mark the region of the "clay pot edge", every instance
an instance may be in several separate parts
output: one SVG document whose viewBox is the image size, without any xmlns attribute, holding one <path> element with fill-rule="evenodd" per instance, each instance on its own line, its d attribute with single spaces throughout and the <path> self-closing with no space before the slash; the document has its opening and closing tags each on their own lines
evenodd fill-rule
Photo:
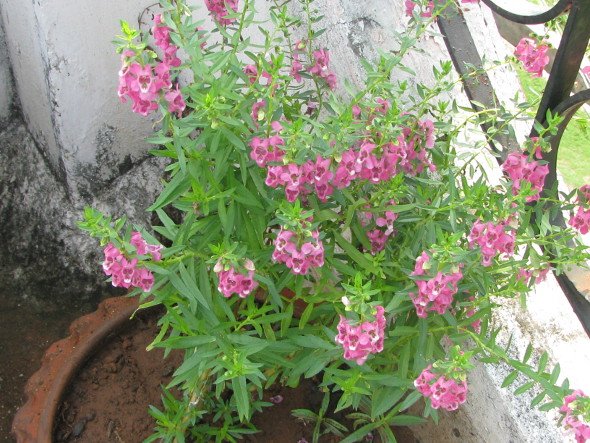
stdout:
<svg viewBox="0 0 590 443">
<path fill-rule="evenodd" d="M 31 376 L 25 387 L 26 402 L 18 410 L 13 420 L 12 431 L 17 439 L 17 443 L 52 443 L 53 428 L 58 409 L 68 384 L 102 341 L 123 327 L 140 305 L 137 297 L 120 296 L 103 300 L 95 311 L 77 319 L 70 325 L 69 336 L 52 344 L 43 355 L 40 369 Z"/>
</svg>

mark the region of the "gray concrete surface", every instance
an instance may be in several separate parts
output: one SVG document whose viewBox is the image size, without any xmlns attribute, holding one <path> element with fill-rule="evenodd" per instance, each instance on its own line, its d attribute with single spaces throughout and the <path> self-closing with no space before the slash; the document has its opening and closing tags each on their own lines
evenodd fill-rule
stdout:
<svg viewBox="0 0 590 443">
<path fill-rule="evenodd" d="M 0 129 L 4 126 L 13 112 L 13 99 L 14 97 L 12 77 L 10 67 L 10 62 L 6 45 L 5 36 L 1 21 L 0 23 Z"/>
</svg>

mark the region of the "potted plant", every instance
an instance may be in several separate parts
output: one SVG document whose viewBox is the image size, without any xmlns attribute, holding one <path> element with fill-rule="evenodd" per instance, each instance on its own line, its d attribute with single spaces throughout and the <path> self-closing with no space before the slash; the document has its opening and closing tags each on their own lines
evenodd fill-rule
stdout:
<svg viewBox="0 0 590 443">
<path fill-rule="evenodd" d="M 580 442 L 589 437 L 590 401 L 583 393 L 556 384 L 558 373 L 546 371 L 546 355 L 532 367 L 529 353 L 519 362 L 495 342 L 498 325 L 490 325 L 490 314 L 505 298 L 522 297 L 550 270 L 559 272 L 590 257 L 577 235 L 588 231 L 590 193 L 587 186 L 558 198 L 556 189 L 544 189 L 546 138 L 555 132 L 560 118 L 554 118 L 518 151 L 506 155 L 501 181 L 491 181 L 478 156 L 487 139 L 469 147 L 457 141 L 474 126 L 497 121 L 500 111 L 458 113 L 457 103 L 443 95 L 454 87 L 451 61 L 433 67 L 436 84 L 411 86 L 394 78 L 406 55 L 447 5 L 406 2 L 409 23 L 396 52 L 381 54 L 375 64 L 367 63 L 365 85 L 357 90 L 330 69 L 330 51 L 317 45 L 320 20 L 311 0 L 301 0 L 305 19 L 292 17 L 287 3 L 274 2 L 269 11 L 271 24 L 259 22 L 252 0 L 204 0 L 209 13 L 206 25 L 183 0 L 160 0 L 161 12 L 155 16 L 150 36 L 141 34 L 124 22 L 117 41 L 122 63 L 118 93 L 139 114 L 159 113 L 162 119 L 149 141 L 156 146 L 151 154 L 169 159 L 162 192 L 150 208 L 160 221 L 148 232 L 88 209 L 82 227 L 101 240 L 105 256 L 103 267 L 113 284 L 141 294 L 146 306 L 161 304 L 166 308 L 153 346 L 185 350 L 184 362 L 175 372 L 171 386 L 182 388 L 180 399 L 166 394 L 165 409 L 151 411 L 157 423 L 151 441 L 234 441 L 253 431 L 252 415 L 273 404 L 262 399 L 264 391 L 275 385 L 296 386 L 302 379 L 315 377 L 335 411 L 349 411 L 353 423 L 346 429 L 335 427 L 345 442 L 358 441 L 373 432 L 384 441 L 395 441 L 390 426 L 416 424 L 430 417 L 436 420 L 438 409 L 455 410 L 468 398 L 468 373 L 475 360 L 506 363 L 515 368 L 505 383 L 510 384 L 520 372 L 542 391 L 533 401 L 543 409 L 559 408 Z M 545 61 L 532 43 L 518 54 L 534 72 Z M 571 213 L 570 228 L 561 230 L 548 222 L 563 211 Z M 422 418 L 408 414 L 406 409 L 418 402 L 424 405 Z M 294 316 L 295 304 L 305 303 L 300 316 Z M 502 115 L 504 122 L 517 117 Z"/>
</svg>

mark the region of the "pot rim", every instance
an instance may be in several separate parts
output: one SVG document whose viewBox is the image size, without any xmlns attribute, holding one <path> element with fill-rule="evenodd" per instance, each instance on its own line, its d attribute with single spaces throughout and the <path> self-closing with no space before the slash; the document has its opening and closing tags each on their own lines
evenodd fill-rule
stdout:
<svg viewBox="0 0 590 443">
<path fill-rule="evenodd" d="M 107 337 L 121 329 L 139 307 L 138 297 L 121 296 L 104 299 L 94 312 L 76 319 L 69 327 L 69 335 L 65 338 L 53 343 L 46 351 L 41 361 L 41 367 L 28 380 L 25 387 L 26 402 L 19 408 L 13 420 L 12 431 L 19 443 L 52 443 L 54 422 L 67 386 L 95 350 Z"/>
</svg>

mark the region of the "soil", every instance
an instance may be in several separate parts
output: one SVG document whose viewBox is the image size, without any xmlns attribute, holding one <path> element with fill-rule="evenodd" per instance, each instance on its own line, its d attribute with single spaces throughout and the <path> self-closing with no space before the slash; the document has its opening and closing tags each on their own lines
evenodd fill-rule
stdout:
<svg viewBox="0 0 590 443">
<path fill-rule="evenodd" d="M 161 408 L 161 387 L 170 381 L 173 371 L 182 361 L 182 352 L 172 353 L 164 360 L 162 348 L 147 352 L 146 348 L 157 334 L 156 315 L 140 311 L 124 330 L 115 335 L 100 352 L 90 359 L 82 369 L 63 401 L 58 414 L 54 437 L 54 442 L 77 442 L 92 443 L 123 442 L 130 443 L 141 442 L 153 433 L 154 421 L 148 413 L 149 404 Z"/>
<path fill-rule="evenodd" d="M 161 408 L 161 386 L 169 382 L 174 370 L 182 362 L 182 352 L 171 353 L 168 358 L 163 359 L 163 350 L 156 349 L 146 353 L 145 349 L 157 334 L 156 315 L 140 311 L 127 327 L 107 341 L 102 350 L 89 360 L 79 372 L 75 382 L 63 400 L 59 411 L 53 439 L 57 443 L 73 442 L 96 443 L 139 443 L 153 433 L 154 421 L 148 413 L 149 404 Z M 307 409 L 315 412 L 319 410 L 324 395 L 317 386 L 317 380 L 302 380 L 298 388 L 277 387 L 265 392 L 264 400 L 277 403 L 254 416 L 253 423 L 260 432 L 245 438 L 244 443 L 283 443 L 312 442 L 314 424 L 297 419 L 290 413 L 294 409 Z M 408 429 L 393 429 L 399 443 L 415 443 L 415 439 Z M 345 414 L 328 413 L 328 417 L 335 419 L 346 426 L 352 432 L 352 423 L 345 418 Z M 330 433 L 319 438 L 320 443 L 337 443 L 342 439 Z M 380 443 L 376 434 L 372 442 Z"/>
<path fill-rule="evenodd" d="M 25 402 L 24 387 L 27 380 L 39 367 L 42 355 L 50 344 L 67 335 L 68 326 L 76 318 L 95 309 L 99 301 L 76 304 L 72 303 L 66 306 L 56 306 L 52 309 L 37 306 L 26 298 L 14 296 L 0 288 L 0 443 L 11 443 L 15 441 L 11 433 L 11 426 L 16 410 Z"/>
<path fill-rule="evenodd" d="M 272 402 L 272 398 L 283 400 L 279 403 L 264 409 L 263 413 L 254 414 L 253 423 L 260 432 L 247 438 L 248 443 L 282 443 L 313 442 L 314 423 L 303 421 L 294 417 L 291 412 L 294 409 L 307 409 L 314 412 L 319 411 L 323 397 L 323 395 L 314 380 L 304 379 L 296 389 L 278 387 L 265 393 L 264 400 Z M 327 417 L 331 418 L 346 426 L 350 433 L 354 432 L 353 423 L 345 417 L 346 413 L 332 413 L 328 412 L 334 407 L 337 400 L 332 398 L 333 404 L 329 404 Z M 398 443 L 415 443 L 416 439 L 408 428 L 392 428 Z M 343 439 L 330 433 L 319 438 L 319 443 L 337 443 Z M 366 436 L 365 442 L 381 443 L 377 434 Z"/>
</svg>

